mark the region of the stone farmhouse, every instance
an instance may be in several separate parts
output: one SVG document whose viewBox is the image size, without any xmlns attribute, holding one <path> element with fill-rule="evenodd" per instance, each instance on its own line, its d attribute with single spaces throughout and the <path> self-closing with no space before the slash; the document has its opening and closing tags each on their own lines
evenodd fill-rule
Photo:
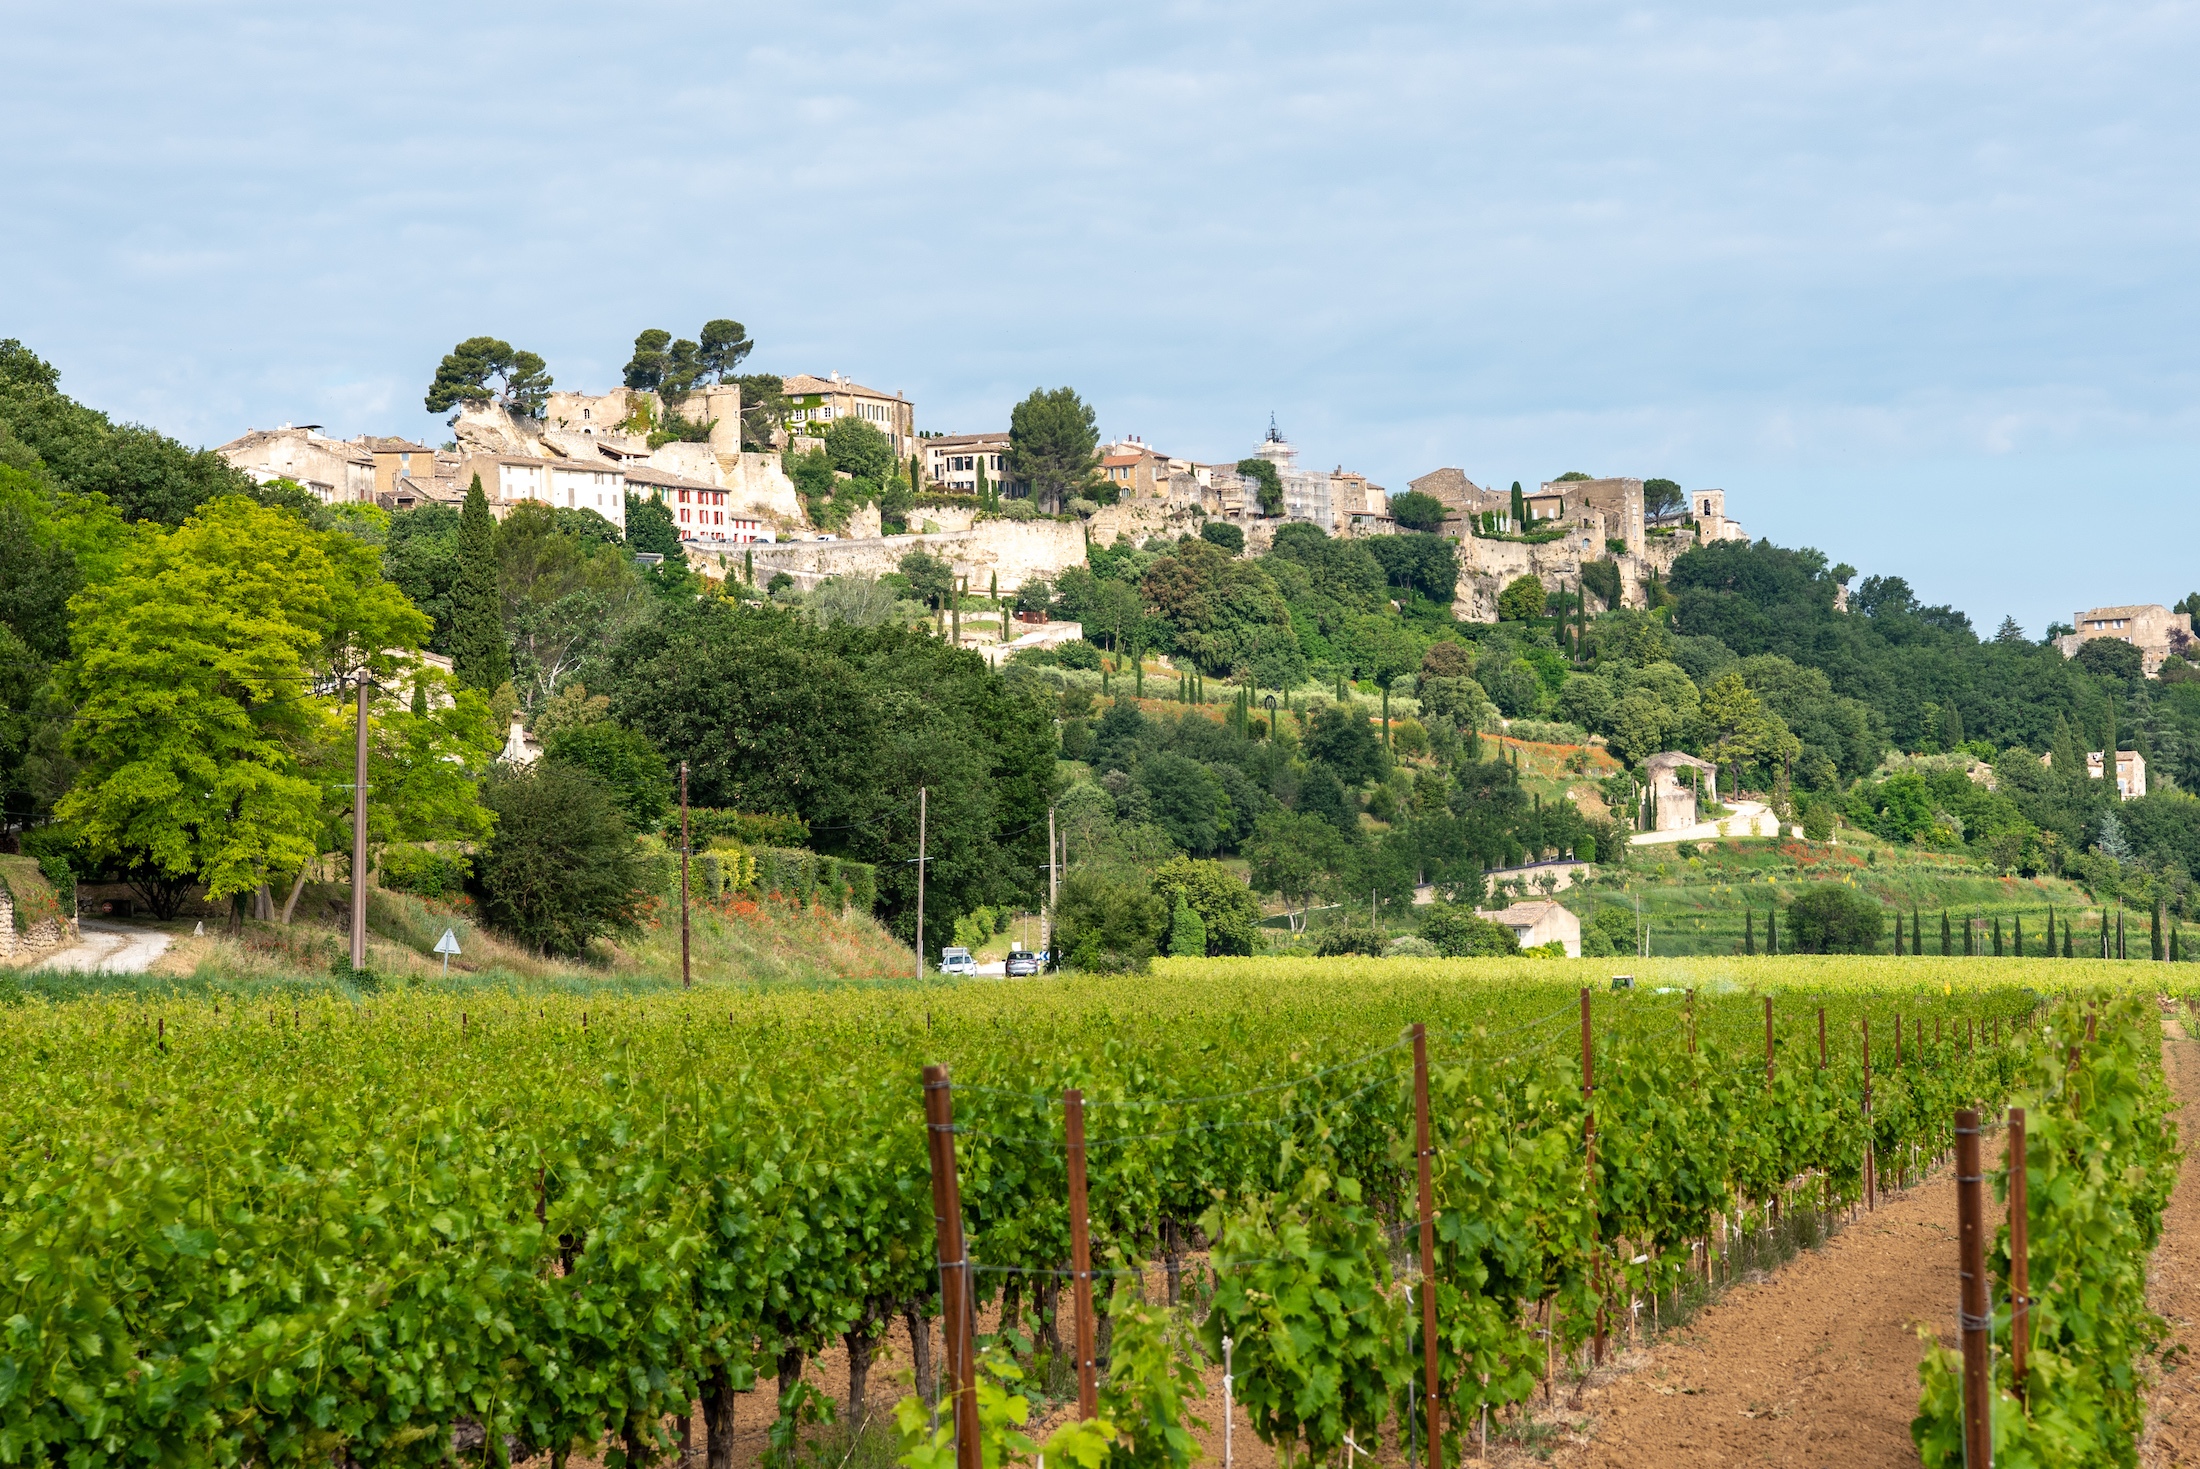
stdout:
<svg viewBox="0 0 2200 1469">
<path fill-rule="evenodd" d="M 2095 608 L 2075 614 L 2074 632 L 2057 638 L 2057 648 L 2067 657 L 2075 656 L 2086 642 L 2099 638 L 2114 638 L 2137 647 L 2141 655 L 2143 676 L 2156 678 L 2164 661 L 2173 653 L 2191 657 L 2194 641 L 2191 613 L 2173 612 L 2157 603 Z"/>
</svg>

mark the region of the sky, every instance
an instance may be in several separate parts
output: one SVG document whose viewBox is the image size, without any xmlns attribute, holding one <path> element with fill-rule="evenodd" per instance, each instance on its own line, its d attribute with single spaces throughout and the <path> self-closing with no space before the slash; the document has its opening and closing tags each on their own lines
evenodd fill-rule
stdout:
<svg viewBox="0 0 2200 1469">
<path fill-rule="evenodd" d="M 478 333 L 542 353 L 560 387 L 612 387 L 638 330 L 738 318 L 758 344 L 749 371 L 841 373 L 914 399 L 921 429 L 997 429 L 1033 387 L 1075 386 L 1103 429 L 1192 459 L 1237 459 L 1275 422 L 1311 467 L 1349 466 L 1393 489 L 1447 464 L 1495 486 L 1577 470 L 1719 487 L 1749 532 L 1895 576 L 1991 630 L 2010 614 L 2033 636 L 2085 605 L 2174 600 L 2194 590 L 2196 234 L 2200 234 L 2200 4 L 1642 5 L 993 4 L 613 7 L 119 3 L 9 8 L 0 328 L 54 362 L 78 399 L 201 444 L 282 422 L 321 422 L 332 432 L 449 436 L 420 401 L 442 352 Z"/>
</svg>

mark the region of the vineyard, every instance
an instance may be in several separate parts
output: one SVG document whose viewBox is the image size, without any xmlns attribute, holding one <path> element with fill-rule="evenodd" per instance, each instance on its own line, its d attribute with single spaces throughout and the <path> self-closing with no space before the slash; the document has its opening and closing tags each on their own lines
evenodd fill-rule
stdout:
<svg viewBox="0 0 2200 1469">
<path fill-rule="evenodd" d="M 2151 1003 L 2113 962 L 1799 959 L 1637 962 L 1631 989 L 1586 963 L 1163 961 L 1150 977 L 915 989 L 601 999 L 391 994 L 364 1002 L 99 1001 L 0 1008 L 0 1038 L 16 1062 L 0 1115 L 0 1463 L 401 1465 L 605 1452 L 608 1464 L 650 1462 L 697 1403 L 712 1465 L 729 1464 L 734 1395 L 779 1381 L 782 1454 L 833 1407 L 800 1381 L 806 1358 L 844 1347 L 854 1403 L 890 1323 L 910 1329 L 919 1393 L 900 1413 L 911 1465 L 945 1464 L 953 1425 L 927 1408 L 942 1287 L 920 1068 L 943 1064 L 972 1296 L 1029 1332 L 978 1344 L 988 1465 L 1024 1452 L 1025 1405 L 1069 1336 L 1072 1238 L 1063 1092 L 1079 1092 L 1104 1372 L 1099 1418 L 1053 1440 L 1080 1464 L 1183 1465 L 1193 1368 L 1231 1356 L 1235 1398 L 1284 1459 L 1415 1454 L 1431 1283 L 1443 1462 L 1451 1463 L 1648 1307 L 1713 1269 L 1727 1242 L 1799 1213 L 1841 1217 L 1951 1149 L 1957 1108 L 2033 1107 L 2032 1370 L 1996 1421 L 2014 1445 L 2034 1423 L 2040 1463 L 2129 1462 L 2140 1360 L 2155 1338 L 2137 1289 L 2174 1168 Z M 1422 1279 L 1412 1026 L 1426 1032 L 1433 1282 Z M 1950 1369 L 1935 1357 L 1918 1429 L 1929 1462 L 1944 1462 Z M 1171 1313 L 1140 1298 L 1146 1267 L 1165 1278 Z"/>
</svg>

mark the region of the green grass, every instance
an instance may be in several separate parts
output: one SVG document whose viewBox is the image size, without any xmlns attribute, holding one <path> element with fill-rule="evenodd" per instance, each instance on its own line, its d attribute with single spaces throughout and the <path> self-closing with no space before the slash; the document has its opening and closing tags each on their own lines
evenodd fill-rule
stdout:
<svg viewBox="0 0 2200 1469">
<path fill-rule="evenodd" d="M 29 969 L 0 971 L 0 999 L 29 994 L 57 1000 L 112 994 L 227 996 L 253 1000 L 329 995 L 355 998 L 393 988 L 557 994 L 643 994 L 681 986 L 678 905 L 659 904 L 638 934 L 595 944 L 584 957 L 546 957 L 505 941 L 476 922 L 470 902 L 441 902 L 378 889 L 369 894 L 369 959 L 364 977 L 348 971 L 348 890 L 334 885 L 308 888 L 292 925 L 248 922 L 235 929 L 210 920 L 206 936 L 195 936 L 191 919 L 159 925 L 175 936 L 172 948 L 151 971 L 137 975 Z M 774 902 L 739 901 L 691 905 L 691 968 L 696 984 L 766 988 L 917 983 L 912 953 L 868 915 L 850 915 Z M 447 926 L 454 931 L 462 951 L 446 972 L 433 946 Z"/>
<path fill-rule="evenodd" d="M 1631 848 L 1625 869 L 1605 872 L 1591 886 L 1559 895 L 1569 908 L 1585 917 L 1608 905 L 1634 906 L 1637 898 L 1651 931 L 1651 954 L 1680 956 L 1736 953 L 1744 942 L 1744 910 L 1754 910 L 1757 950 L 1765 949 L 1767 913 L 1821 882 L 1843 882 L 1886 906 L 1890 922 L 1880 952 L 1892 953 L 1892 918 L 1898 911 L 1907 926 L 1913 912 L 1923 919 L 1927 954 L 1939 954 L 1940 915 L 1945 910 L 1954 926 L 1954 953 L 1962 954 L 1962 921 L 1969 916 L 1984 920 L 1988 953 L 1997 916 L 2013 955 L 2014 919 L 2023 916 L 2027 955 L 2042 954 L 2049 909 L 2054 911 L 2058 934 L 2065 919 L 2078 919 L 2080 954 L 2089 933 L 2097 956 L 2100 906 L 2082 886 L 2058 878 L 1998 877 L 1962 856 L 1896 846 L 1848 831 L 1838 845 L 1760 838 L 1697 844 L 1692 858 L 1675 847 Z M 2147 936 L 2146 914 L 2126 915 L 2127 946 L 2144 958 Z"/>
</svg>

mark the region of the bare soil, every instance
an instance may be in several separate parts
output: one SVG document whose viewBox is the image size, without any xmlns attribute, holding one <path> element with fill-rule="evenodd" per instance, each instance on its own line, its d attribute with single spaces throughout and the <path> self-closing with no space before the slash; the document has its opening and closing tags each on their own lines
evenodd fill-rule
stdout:
<svg viewBox="0 0 2200 1469">
<path fill-rule="evenodd" d="M 2164 1217 L 2163 1234 L 2150 1264 L 2149 1298 L 2151 1307 L 2169 1322 L 2171 1334 L 2152 1401 L 2150 1425 L 2141 1443 L 2141 1464 L 2153 1469 L 2200 1464 L 2200 1363 L 2193 1360 L 2192 1348 L 2200 1342 L 2200 1159 L 2186 1157 Z M 2164 1045 L 2166 1073 L 2181 1102 L 2178 1133 L 2189 1156 L 2200 1118 L 2200 1045 L 2172 1018 Z"/>
</svg>

